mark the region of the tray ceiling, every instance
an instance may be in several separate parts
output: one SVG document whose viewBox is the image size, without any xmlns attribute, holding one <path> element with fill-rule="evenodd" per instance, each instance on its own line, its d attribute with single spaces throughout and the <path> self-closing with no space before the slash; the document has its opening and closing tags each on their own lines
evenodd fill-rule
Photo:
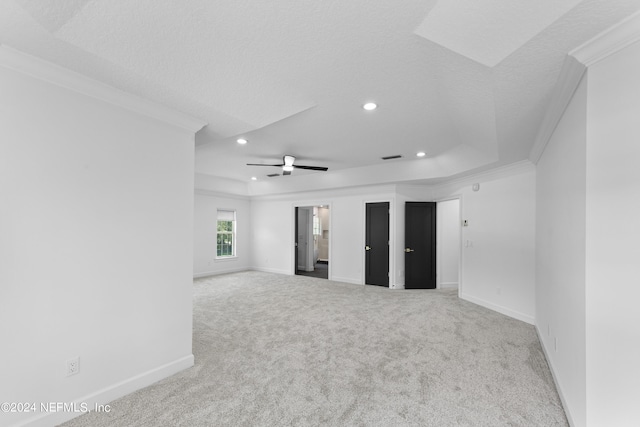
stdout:
<svg viewBox="0 0 640 427">
<path fill-rule="evenodd" d="M 383 175 L 388 182 L 437 179 L 527 159 L 568 52 L 640 8 L 640 0 L 560 1 L 490 0 L 324 1 L 279 0 L 275 1 L 163 0 L 1 0 L 0 5 L 0 41 L 118 88 L 203 119 L 209 124 L 196 136 L 196 172 L 259 186 L 251 177 L 269 181 L 270 188 L 285 180 L 313 181 L 311 175 L 329 174 L 316 181 L 336 184 L 340 175 L 358 182 L 378 182 Z M 278 169 L 250 167 L 245 163 L 278 163 L 284 154 L 295 155 L 298 163 L 330 167 L 329 172 L 297 171 L 290 177 L 266 178 Z M 380 105 L 375 111 L 364 111 L 361 106 L 370 100 Z M 380 157 L 401 154 L 403 158 L 385 163 Z M 250 142 L 242 147 L 234 141 L 242 136 Z M 414 157 L 417 151 L 428 153 L 423 159 Z"/>
</svg>

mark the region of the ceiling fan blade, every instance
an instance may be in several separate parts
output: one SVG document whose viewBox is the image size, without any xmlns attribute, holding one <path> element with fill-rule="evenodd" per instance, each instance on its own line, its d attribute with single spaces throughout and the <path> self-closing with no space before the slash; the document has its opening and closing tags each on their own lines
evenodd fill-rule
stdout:
<svg viewBox="0 0 640 427">
<path fill-rule="evenodd" d="M 285 171 L 287 170 L 283 171 L 283 176 L 286 175 L 291 175 L 291 171 Z"/>
<path fill-rule="evenodd" d="M 309 166 L 300 165 L 296 165 L 294 164 L 293 166 L 294 168 L 310 170 L 323 171 L 327 171 L 328 169 L 327 167 Z"/>
<path fill-rule="evenodd" d="M 285 165 L 281 164 L 249 164 L 249 163 L 246 165 L 255 166 L 268 166 L 281 167 Z"/>
</svg>

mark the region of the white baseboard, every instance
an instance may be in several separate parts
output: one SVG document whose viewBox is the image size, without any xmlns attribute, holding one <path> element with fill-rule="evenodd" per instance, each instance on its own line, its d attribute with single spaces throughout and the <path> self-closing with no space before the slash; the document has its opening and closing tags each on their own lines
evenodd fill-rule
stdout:
<svg viewBox="0 0 640 427">
<path fill-rule="evenodd" d="M 559 383 L 550 358 L 545 343 L 539 330 L 538 325 L 534 325 L 539 340 L 553 379 L 559 396 L 562 403 L 563 408 L 568 421 L 571 427 L 575 426 L 565 398 L 561 387 Z"/>
<path fill-rule="evenodd" d="M 511 309 L 489 302 L 479 298 L 468 295 L 469 294 L 460 293 L 459 297 L 465 300 L 484 307 L 524 322 L 534 325 L 535 323 L 533 316 L 527 315 Z"/>
<path fill-rule="evenodd" d="M 287 275 L 292 275 L 292 271 L 278 269 L 272 268 L 256 267 L 252 267 L 248 269 L 251 270 L 270 273 L 271 273 Z"/>
<path fill-rule="evenodd" d="M 334 281 L 348 283 L 354 284 L 358 284 L 358 285 L 362 284 L 360 280 L 358 279 L 349 278 L 345 277 L 338 277 L 334 276 L 330 278 L 332 279 L 330 280 Z"/>
<path fill-rule="evenodd" d="M 247 267 L 242 267 L 240 268 L 232 268 L 219 270 L 194 273 L 193 276 L 194 279 L 199 278 L 218 275 L 232 273 L 246 271 L 250 269 Z"/>
<path fill-rule="evenodd" d="M 193 366 L 194 364 L 194 357 L 192 353 L 181 358 L 107 387 L 70 402 L 80 409 L 84 403 L 90 410 L 97 405 L 105 405 L 119 398 L 136 391 Z M 48 427 L 60 424 L 83 414 L 83 412 L 49 412 L 24 421 L 16 426 L 43 427 Z"/>
<path fill-rule="evenodd" d="M 458 287 L 458 282 L 443 282 L 439 284 L 439 289 L 457 289 Z"/>
</svg>

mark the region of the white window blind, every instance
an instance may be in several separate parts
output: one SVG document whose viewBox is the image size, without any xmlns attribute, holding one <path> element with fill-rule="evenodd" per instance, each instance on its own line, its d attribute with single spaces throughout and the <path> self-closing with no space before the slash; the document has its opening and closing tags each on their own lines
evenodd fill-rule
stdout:
<svg viewBox="0 0 640 427">
<path fill-rule="evenodd" d="M 217 217 L 218 221 L 235 221 L 235 211 L 231 210 L 218 210 Z"/>
</svg>

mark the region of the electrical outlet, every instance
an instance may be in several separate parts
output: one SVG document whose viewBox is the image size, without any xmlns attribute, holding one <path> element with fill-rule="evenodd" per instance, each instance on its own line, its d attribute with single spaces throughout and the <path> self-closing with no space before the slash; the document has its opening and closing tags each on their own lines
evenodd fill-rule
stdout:
<svg viewBox="0 0 640 427">
<path fill-rule="evenodd" d="M 501 288 L 499 287 L 496 288 L 496 293 L 497 295 L 501 295 Z"/>
<path fill-rule="evenodd" d="M 73 358 L 66 361 L 67 372 L 67 376 L 75 375 L 75 374 L 79 373 L 79 356 L 77 356 Z"/>
</svg>

